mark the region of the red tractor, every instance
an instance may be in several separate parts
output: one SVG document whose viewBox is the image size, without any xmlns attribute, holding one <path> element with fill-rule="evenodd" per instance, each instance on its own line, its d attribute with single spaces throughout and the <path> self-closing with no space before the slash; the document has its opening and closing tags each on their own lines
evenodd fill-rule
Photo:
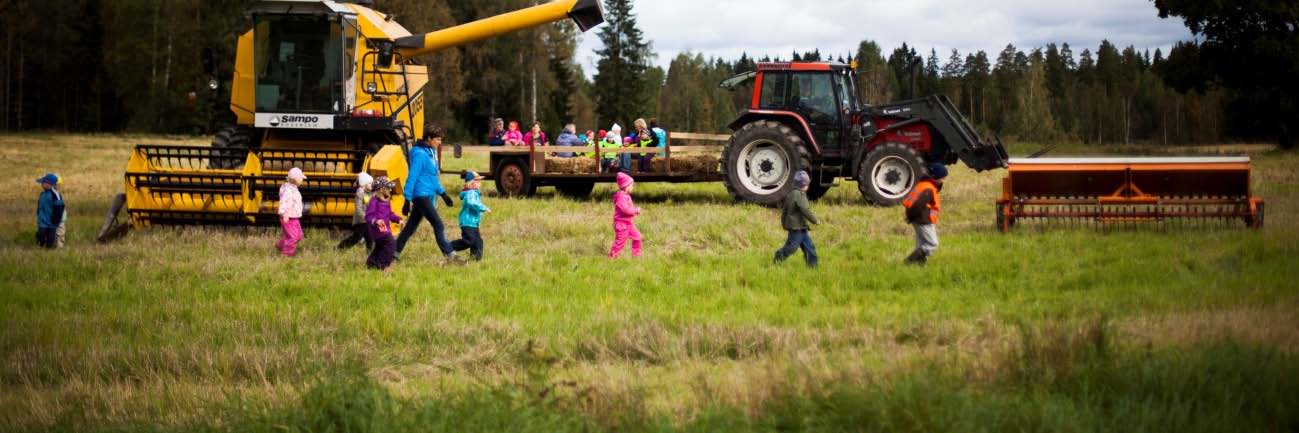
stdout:
<svg viewBox="0 0 1299 433">
<path fill-rule="evenodd" d="M 734 132 L 721 157 L 721 170 L 727 190 L 738 200 L 768 205 L 778 204 L 793 187 L 793 173 L 802 168 L 814 179 L 807 195 L 814 200 L 823 196 L 838 178 L 856 179 L 865 201 L 878 206 L 896 206 L 909 194 L 916 181 L 927 173 L 928 163 L 954 164 L 958 159 L 979 172 L 1007 167 L 1007 153 L 999 141 L 985 142 L 945 96 L 935 96 L 877 106 L 859 104 L 854 69 L 841 63 L 759 63 L 756 71 L 741 74 L 724 81 L 721 86 L 731 90 L 752 81 L 751 105 L 728 126 Z"/>
</svg>

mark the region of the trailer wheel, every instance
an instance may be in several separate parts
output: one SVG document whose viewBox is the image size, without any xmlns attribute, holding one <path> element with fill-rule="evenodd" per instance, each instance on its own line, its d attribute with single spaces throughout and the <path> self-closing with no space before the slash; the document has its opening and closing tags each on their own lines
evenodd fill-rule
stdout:
<svg viewBox="0 0 1299 433">
<path fill-rule="evenodd" d="M 907 146 L 897 143 L 883 143 L 873 150 L 864 158 L 858 168 L 857 177 L 861 194 L 868 203 L 882 207 L 891 207 L 900 204 L 911 191 L 918 179 L 927 174 L 923 158 L 917 151 Z"/>
<path fill-rule="evenodd" d="M 577 183 L 563 183 L 556 185 L 556 190 L 563 196 L 574 199 L 584 199 L 589 198 L 595 187 L 595 182 L 579 182 Z"/>
<path fill-rule="evenodd" d="M 774 206 L 780 203 L 793 188 L 793 174 L 799 170 L 807 170 L 809 166 L 808 152 L 803 140 L 789 127 L 778 122 L 760 120 L 747 124 L 735 133 L 723 151 L 721 166 L 725 186 L 732 197 L 738 201 Z"/>
<path fill-rule="evenodd" d="M 535 193 L 536 187 L 533 183 L 530 174 L 527 169 L 525 162 L 518 159 L 507 159 L 499 164 L 496 171 L 495 182 L 497 191 L 503 196 L 508 197 L 530 197 Z"/>
<path fill-rule="evenodd" d="M 253 140 L 252 131 L 248 128 L 240 126 L 231 126 L 218 131 L 214 136 L 210 146 L 215 150 L 208 162 L 209 169 L 238 169 L 243 167 L 247 157 L 248 149 L 252 147 Z"/>
</svg>

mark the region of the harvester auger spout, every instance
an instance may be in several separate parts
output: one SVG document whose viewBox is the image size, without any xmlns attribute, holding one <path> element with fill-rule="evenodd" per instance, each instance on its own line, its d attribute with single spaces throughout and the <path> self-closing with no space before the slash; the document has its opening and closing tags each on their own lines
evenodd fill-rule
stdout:
<svg viewBox="0 0 1299 433">
<path fill-rule="evenodd" d="M 584 32 L 604 22 L 602 5 L 599 0 L 560 0 L 424 34 L 405 37 L 396 40 L 397 52 L 408 58 L 427 54 L 476 42 L 493 37 L 569 18 Z"/>
<path fill-rule="evenodd" d="M 407 176 L 406 146 L 425 132 L 424 91 L 431 74 L 415 57 L 570 18 L 584 31 L 605 22 L 599 0 L 559 0 L 416 36 L 385 14 L 371 9 L 371 1 L 301 0 L 259 0 L 247 10 L 253 26 L 238 38 L 229 103 L 237 123 L 216 133 L 211 147 L 139 145 L 134 151 L 126 169 L 124 186 L 100 231 L 101 242 L 120 236 L 126 229 L 160 225 L 272 225 L 278 221 L 278 186 L 292 167 L 301 168 L 308 179 L 300 187 L 306 210 L 301 222 L 315 226 L 348 226 L 353 219 L 355 183 L 358 173 L 385 176 L 401 185 Z M 401 207 L 404 200 L 398 195 L 391 204 Z M 119 224 L 119 212 L 127 215 Z"/>
</svg>

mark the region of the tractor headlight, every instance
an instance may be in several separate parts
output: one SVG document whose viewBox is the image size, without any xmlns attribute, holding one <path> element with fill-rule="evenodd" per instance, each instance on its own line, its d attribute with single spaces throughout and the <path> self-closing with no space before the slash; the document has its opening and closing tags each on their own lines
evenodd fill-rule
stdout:
<svg viewBox="0 0 1299 433">
<path fill-rule="evenodd" d="M 366 85 L 366 91 L 369 93 L 373 93 L 377 92 L 377 84 L 374 82 L 368 82 Z"/>
</svg>

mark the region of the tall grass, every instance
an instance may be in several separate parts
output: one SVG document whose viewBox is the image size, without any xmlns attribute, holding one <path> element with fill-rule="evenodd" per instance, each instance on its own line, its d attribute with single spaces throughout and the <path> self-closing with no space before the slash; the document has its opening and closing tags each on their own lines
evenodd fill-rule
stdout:
<svg viewBox="0 0 1299 433">
<path fill-rule="evenodd" d="M 425 429 L 576 431 L 843 429 L 854 430 L 1107 430 L 1130 423 L 1143 429 L 1202 404 L 1212 409 L 1187 415 L 1189 431 L 1228 424 L 1200 416 L 1214 413 L 1249 430 L 1285 430 L 1294 425 L 1253 422 L 1259 415 L 1292 423 L 1293 401 L 1278 396 L 1268 408 L 1241 400 L 1295 388 L 1282 374 L 1299 347 L 1299 227 L 1289 222 L 1299 209 L 1299 156 L 1269 153 L 1256 160 L 1255 187 L 1268 201 L 1268 229 L 1254 233 L 1237 222 L 1149 227 L 1026 226 L 1007 236 L 992 231 L 992 206 L 1000 176 L 957 169 L 945 193 L 943 247 L 928 268 L 902 267 L 910 240 L 898 210 L 862 207 L 850 181 L 813 206 L 827 223 L 812 232 L 823 255 L 821 270 L 770 265 L 770 255 L 783 239 L 773 210 L 731 203 L 721 185 L 642 185 L 635 200 L 647 211 L 639 223 L 648 237 L 647 259 L 610 262 L 602 257 L 610 239 L 608 186 L 586 200 L 562 199 L 545 190 L 534 200 L 486 198 L 496 212 L 485 221 L 487 261 L 458 268 L 439 263 L 428 230 L 421 233 L 391 277 L 364 270 L 361 251 L 334 252 L 337 233 L 310 229 L 299 260 L 283 260 L 273 254 L 274 232 L 260 229 L 150 229 L 108 246 L 90 243 L 111 194 L 119 191 L 129 144 L 154 137 L 36 135 L 0 137 L 0 168 L 19 175 L 0 182 L 0 263 L 0 431 L 178 431 L 399 431 Z M 72 218 L 69 249 L 40 252 L 31 243 L 36 177 L 50 169 L 65 174 Z M 1236 375 L 1227 367 L 1259 372 L 1269 381 Z M 1207 393 L 1234 397 L 1236 411 Z M 173 138 L 167 142 L 199 144 L 203 139 Z"/>
</svg>

